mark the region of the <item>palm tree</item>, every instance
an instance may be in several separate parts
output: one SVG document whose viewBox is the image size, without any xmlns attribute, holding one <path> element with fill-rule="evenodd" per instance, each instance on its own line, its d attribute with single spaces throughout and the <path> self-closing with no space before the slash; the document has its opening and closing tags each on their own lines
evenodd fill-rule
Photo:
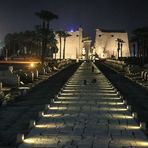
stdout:
<svg viewBox="0 0 148 148">
<path fill-rule="evenodd" d="M 122 51 L 123 43 L 125 43 L 122 39 L 118 38 L 117 39 L 116 41 L 118 45 L 117 49 L 118 55 L 118 60 L 119 58 L 119 50 L 121 53 L 120 57 L 122 57 Z"/>
<path fill-rule="evenodd" d="M 5 46 L 7 50 L 8 54 L 8 56 L 12 53 L 11 49 L 12 39 L 13 38 L 12 34 L 8 33 L 5 37 L 4 42 L 5 42 Z"/>
<path fill-rule="evenodd" d="M 62 46 L 62 38 L 65 32 L 61 30 L 57 31 L 56 34 L 57 34 L 59 38 L 60 50 L 60 54 L 59 58 L 61 59 Z"/>
<path fill-rule="evenodd" d="M 58 16 L 55 14 L 49 11 L 43 10 L 40 11 L 42 12 L 37 12 L 36 15 L 37 16 L 42 20 L 42 28 L 41 26 L 42 32 L 42 57 L 41 59 L 43 64 L 44 62 L 45 56 L 47 44 L 48 37 L 49 31 L 49 25 L 50 21 L 55 20 L 53 19 L 58 19 Z"/>
<path fill-rule="evenodd" d="M 66 45 L 66 38 L 72 36 L 66 32 L 65 31 L 62 37 L 64 38 L 63 51 L 63 59 L 65 59 L 65 51 L 66 47 L 65 49 Z"/>
<path fill-rule="evenodd" d="M 126 42 L 121 39 L 120 41 L 120 45 L 121 49 L 120 47 L 121 51 L 121 59 L 122 57 L 122 51 L 123 43 L 124 43 Z"/>
<path fill-rule="evenodd" d="M 138 51 L 137 52 L 140 63 L 139 61 L 140 66 L 141 65 L 143 65 L 145 61 L 144 62 L 145 57 L 148 57 L 148 27 L 144 27 L 136 29 L 133 31 L 133 33 L 132 42 L 133 40 L 137 42 L 137 47 Z"/>
<path fill-rule="evenodd" d="M 118 52 L 117 56 L 119 60 L 119 56 L 120 46 L 120 39 L 118 37 L 116 41 L 118 45 L 117 50 L 117 54 Z"/>
<path fill-rule="evenodd" d="M 48 52 L 51 58 L 53 58 L 53 54 L 55 53 L 55 55 L 58 51 L 57 48 L 58 50 L 57 45 L 57 41 L 55 37 L 55 34 L 53 30 L 50 30 L 48 37 L 48 41 L 47 44 L 48 42 L 48 47 L 49 51 Z"/>
</svg>

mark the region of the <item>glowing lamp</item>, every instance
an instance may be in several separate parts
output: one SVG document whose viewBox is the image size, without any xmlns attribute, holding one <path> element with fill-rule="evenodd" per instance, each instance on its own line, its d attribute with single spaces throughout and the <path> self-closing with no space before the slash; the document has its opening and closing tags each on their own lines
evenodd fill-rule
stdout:
<svg viewBox="0 0 148 148">
<path fill-rule="evenodd" d="M 55 103 L 53 102 L 55 101 L 53 97 L 50 101 L 51 103 Z"/>
<path fill-rule="evenodd" d="M 16 143 L 22 143 L 24 140 L 24 134 L 18 134 L 17 136 Z"/>
<path fill-rule="evenodd" d="M 50 104 L 46 104 L 45 106 L 45 110 L 48 110 L 50 108 Z"/>
<path fill-rule="evenodd" d="M 127 105 L 127 109 L 130 110 L 131 110 L 131 106 L 129 105 Z"/>
<path fill-rule="evenodd" d="M 137 118 L 138 117 L 136 112 L 133 112 L 132 115 L 136 120 Z"/>
<path fill-rule="evenodd" d="M 30 63 L 30 68 L 34 68 L 35 66 L 35 64 L 34 63 Z"/>
<path fill-rule="evenodd" d="M 39 117 L 42 117 L 44 114 L 43 110 L 42 112 L 41 110 L 38 114 Z"/>
<path fill-rule="evenodd" d="M 30 128 L 34 127 L 36 124 L 34 120 L 30 120 L 29 127 Z"/>
<path fill-rule="evenodd" d="M 127 102 L 126 99 L 125 101 L 124 99 L 123 102 L 126 106 Z"/>
<path fill-rule="evenodd" d="M 146 130 L 146 124 L 144 122 L 140 122 L 140 127 L 142 130 Z"/>
<path fill-rule="evenodd" d="M 117 95 L 120 95 L 120 93 L 121 92 L 117 91 Z"/>
</svg>

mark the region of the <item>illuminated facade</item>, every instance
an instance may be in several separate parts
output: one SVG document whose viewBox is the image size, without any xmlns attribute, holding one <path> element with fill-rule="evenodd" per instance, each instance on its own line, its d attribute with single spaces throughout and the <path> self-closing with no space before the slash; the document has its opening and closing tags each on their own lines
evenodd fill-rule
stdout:
<svg viewBox="0 0 148 148">
<path fill-rule="evenodd" d="M 88 38 L 84 38 L 83 41 L 83 46 L 82 55 L 82 59 L 85 60 L 91 59 L 90 55 L 91 57 L 91 49 L 90 51 L 91 47 L 91 42 L 93 41 Z"/>
<path fill-rule="evenodd" d="M 74 31 L 69 31 L 68 34 L 72 35 L 66 38 L 65 51 L 65 59 L 81 59 L 82 57 L 82 52 L 83 44 L 82 40 L 83 36 L 83 29 L 80 27 L 78 30 Z M 62 49 L 61 53 L 61 57 L 63 57 L 63 48 L 64 40 L 62 37 L 62 41 L 61 45 Z M 57 46 L 59 50 L 60 48 L 60 43 L 58 35 L 57 34 L 56 38 L 58 42 Z M 57 57 L 59 60 L 60 56 L 60 49 L 57 54 Z"/>
<path fill-rule="evenodd" d="M 113 31 L 98 29 L 96 29 L 95 46 L 95 50 L 96 54 L 100 57 L 98 58 L 109 58 L 113 57 L 116 58 L 123 56 L 121 57 L 126 57 L 130 56 L 129 47 L 128 39 L 128 35 L 127 32 L 121 31 Z M 117 41 L 117 39 L 121 39 L 124 43 L 122 43 L 122 54 L 121 52 L 121 48 L 119 51 L 119 56 L 118 54 L 118 50 L 117 50 L 119 45 Z"/>
</svg>

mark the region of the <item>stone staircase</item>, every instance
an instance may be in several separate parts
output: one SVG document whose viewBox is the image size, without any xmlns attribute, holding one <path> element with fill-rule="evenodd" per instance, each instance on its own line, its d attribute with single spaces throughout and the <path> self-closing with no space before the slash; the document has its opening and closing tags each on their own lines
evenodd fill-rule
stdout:
<svg viewBox="0 0 148 148">
<path fill-rule="evenodd" d="M 57 96 L 49 103 L 51 104 L 45 106 L 45 110 L 39 113 L 40 119 L 36 122 L 32 120 L 30 126 L 32 128 L 29 134 L 24 137 L 19 137 L 22 135 L 18 135 L 18 142 L 22 142 L 19 146 L 19 148 L 30 148 L 34 147 L 47 148 L 45 147 L 52 148 L 120 148 L 137 148 L 148 147 L 148 142 L 146 137 L 143 132 L 140 128 L 144 128 L 144 126 L 140 126 L 136 121 L 135 116 L 132 115 L 125 102 L 117 89 L 116 89 L 93 63 L 84 62 L 79 68 L 76 72 L 68 81 L 63 87 Z M 94 71 L 92 71 L 92 66 L 94 67 Z"/>
</svg>

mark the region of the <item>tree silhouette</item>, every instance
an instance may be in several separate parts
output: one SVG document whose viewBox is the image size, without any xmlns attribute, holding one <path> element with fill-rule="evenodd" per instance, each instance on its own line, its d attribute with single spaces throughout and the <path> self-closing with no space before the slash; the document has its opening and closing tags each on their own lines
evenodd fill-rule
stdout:
<svg viewBox="0 0 148 148">
<path fill-rule="evenodd" d="M 118 45 L 117 49 L 118 57 L 119 60 L 119 50 L 121 54 L 121 58 L 122 57 L 122 53 L 123 43 L 125 43 L 122 39 L 118 38 L 117 39 L 116 41 Z"/>
<path fill-rule="evenodd" d="M 66 38 L 72 36 L 66 32 L 64 32 L 63 36 L 64 40 L 63 49 L 63 59 L 65 59 L 65 55 L 66 45 Z"/>
<path fill-rule="evenodd" d="M 60 30 L 55 33 L 58 35 L 59 39 L 60 52 L 60 57 L 58 58 L 62 59 L 61 58 L 62 53 L 61 55 L 62 52 L 62 38 L 65 32 L 61 30 Z"/>
<path fill-rule="evenodd" d="M 139 64 L 142 65 L 145 63 L 145 58 L 148 58 L 148 27 L 140 27 L 142 28 L 138 28 L 133 31 L 132 42 L 136 42 L 137 44 L 137 55 L 139 59 Z"/>
<path fill-rule="evenodd" d="M 42 21 L 41 31 L 42 35 L 42 55 L 41 59 L 42 63 L 44 63 L 46 52 L 47 44 L 48 40 L 48 36 L 50 32 L 50 27 L 49 25 L 52 20 L 57 19 L 58 19 L 58 16 L 55 14 L 49 11 L 43 10 L 39 11 L 41 12 L 37 12 L 35 13 L 37 17 L 38 16 Z"/>
</svg>

